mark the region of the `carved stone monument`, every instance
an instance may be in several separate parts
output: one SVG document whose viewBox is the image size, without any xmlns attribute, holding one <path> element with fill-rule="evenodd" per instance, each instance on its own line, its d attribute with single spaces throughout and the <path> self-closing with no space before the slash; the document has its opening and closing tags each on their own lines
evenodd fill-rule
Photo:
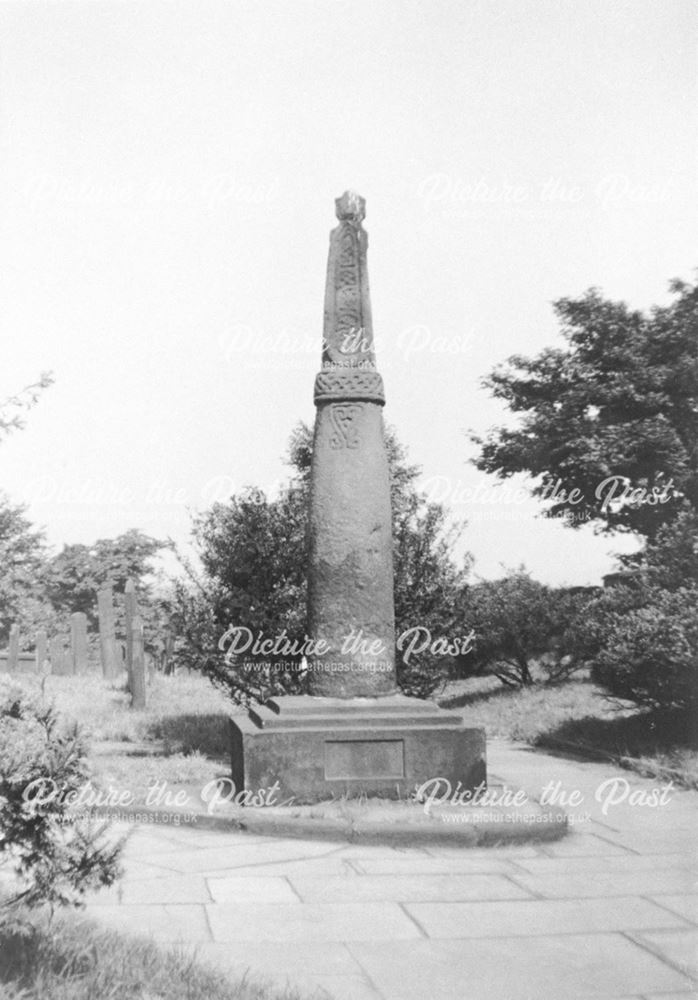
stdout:
<svg viewBox="0 0 698 1000">
<path fill-rule="evenodd" d="M 396 684 L 392 540 L 389 470 L 383 432 L 384 385 L 376 366 L 367 269 L 367 233 L 362 229 L 366 202 L 348 191 L 335 202 L 339 224 L 331 233 L 326 286 L 322 367 L 315 381 L 316 416 L 311 475 L 308 623 L 312 647 L 308 657 L 311 695 L 278 697 L 232 721 L 234 778 L 237 788 L 260 789 L 279 783 L 281 795 L 306 803 L 345 794 L 404 796 L 430 778 L 443 777 L 462 789 L 473 788 L 485 780 L 485 731 L 465 728 L 461 716 L 430 703 L 401 695 Z"/>
</svg>

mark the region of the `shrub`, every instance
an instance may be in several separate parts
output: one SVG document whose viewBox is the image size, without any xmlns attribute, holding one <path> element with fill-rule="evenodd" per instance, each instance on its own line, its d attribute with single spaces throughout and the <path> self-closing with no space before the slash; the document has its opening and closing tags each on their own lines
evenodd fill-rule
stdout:
<svg viewBox="0 0 698 1000">
<path fill-rule="evenodd" d="M 11 902 L 20 900 L 29 905 L 41 903 L 76 904 L 87 889 L 112 884 L 119 874 L 118 860 L 122 843 L 105 844 L 106 825 L 87 822 L 69 822 L 69 802 L 84 785 L 88 777 L 85 746 L 78 726 L 63 726 L 53 708 L 12 685 L 0 692 L 0 861 L 19 877 L 21 891 Z M 32 789 L 42 792 L 32 797 Z"/>
<path fill-rule="evenodd" d="M 554 590 L 532 579 L 522 568 L 502 580 L 486 581 L 469 588 L 464 597 L 466 621 L 476 634 L 472 653 L 462 659 L 460 670 L 462 676 L 494 675 L 508 687 L 522 687 L 534 683 L 534 665 L 542 670 L 549 681 L 556 681 L 567 677 L 582 664 L 580 636 L 583 626 L 585 609 L 590 600 L 589 594 L 567 590 Z"/>
<path fill-rule="evenodd" d="M 607 618 L 607 627 L 603 647 L 596 657 L 593 673 L 594 679 L 608 688 L 612 694 L 648 707 L 694 709 L 698 704 L 698 588 L 692 587 L 669 591 L 657 590 L 650 592 L 646 604 L 622 614 L 616 613 Z"/>
<path fill-rule="evenodd" d="M 231 625 L 242 626 L 269 639 L 284 633 L 299 649 L 307 635 L 307 521 L 310 498 L 310 471 L 313 442 L 311 429 L 302 424 L 294 432 L 288 452 L 293 477 L 274 500 L 255 488 L 246 488 L 195 518 L 194 541 L 204 571 L 202 576 L 184 562 L 187 578 L 175 583 L 172 622 L 178 634 L 175 661 L 201 671 L 238 704 L 247 705 L 284 694 L 301 694 L 308 690 L 308 676 L 298 655 L 224 657 L 217 645 Z M 393 530 L 396 635 L 420 625 L 434 634 L 452 635 L 458 624 L 456 601 L 468 575 L 469 557 L 456 561 L 451 557 L 461 529 L 456 525 L 449 528 L 445 507 L 428 500 L 418 487 L 421 469 L 408 463 L 406 453 L 391 430 L 386 431 L 386 445 L 391 478 Z M 426 652 L 405 665 L 396 649 L 397 681 L 406 694 L 427 698 L 443 681 L 447 666 L 443 658 Z"/>
</svg>

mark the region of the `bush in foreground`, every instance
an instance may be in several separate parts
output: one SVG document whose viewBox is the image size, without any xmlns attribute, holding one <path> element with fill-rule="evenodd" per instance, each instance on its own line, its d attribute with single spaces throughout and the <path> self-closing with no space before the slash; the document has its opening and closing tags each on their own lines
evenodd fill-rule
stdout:
<svg viewBox="0 0 698 1000">
<path fill-rule="evenodd" d="M 88 779 L 86 748 L 77 725 L 62 725 L 53 707 L 11 684 L 0 692 L 0 864 L 19 878 L 20 890 L 15 898 L 29 904 L 77 904 L 86 890 L 112 884 L 120 873 L 118 863 L 121 844 L 105 843 L 106 826 L 85 822 L 70 822 L 69 809 L 71 798 L 78 794 Z"/>
</svg>

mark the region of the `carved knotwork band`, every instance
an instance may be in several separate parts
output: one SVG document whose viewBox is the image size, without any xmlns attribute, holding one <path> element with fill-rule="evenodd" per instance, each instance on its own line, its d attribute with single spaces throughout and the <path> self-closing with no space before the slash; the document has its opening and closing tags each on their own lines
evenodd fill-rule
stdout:
<svg viewBox="0 0 698 1000">
<path fill-rule="evenodd" d="M 336 371 L 323 371 L 318 374 L 315 381 L 314 396 L 315 403 L 343 400 L 362 400 L 379 403 L 384 406 L 385 400 L 383 381 L 381 375 L 374 371 Z"/>
</svg>

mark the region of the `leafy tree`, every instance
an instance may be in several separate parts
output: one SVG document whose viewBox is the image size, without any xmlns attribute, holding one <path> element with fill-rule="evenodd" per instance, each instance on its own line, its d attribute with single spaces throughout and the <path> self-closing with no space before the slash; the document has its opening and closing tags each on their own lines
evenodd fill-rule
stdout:
<svg viewBox="0 0 698 1000">
<path fill-rule="evenodd" d="M 461 662 L 461 673 L 466 676 L 492 674 L 509 687 L 527 686 L 535 682 L 534 666 L 539 667 L 550 680 L 559 680 L 569 675 L 583 663 L 585 647 L 579 640 L 584 624 L 584 610 L 590 599 L 588 594 L 567 589 L 554 590 L 534 580 L 522 568 L 501 580 L 481 582 L 467 589 L 464 595 L 466 620 L 476 634 L 472 650 Z"/>
<path fill-rule="evenodd" d="M 106 584 L 111 584 L 116 592 L 122 592 L 129 577 L 137 584 L 140 604 L 145 615 L 150 602 L 151 592 L 145 579 L 152 571 L 152 558 L 169 544 L 133 529 L 113 539 L 101 539 L 92 545 L 76 544 L 64 546 L 62 551 L 47 561 L 42 574 L 46 595 L 56 612 L 63 615 L 81 611 L 86 614 L 91 627 L 97 627 L 97 590 Z"/>
<path fill-rule="evenodd" d="M 491 373 L 483 384 L 522 418 L 518 428 L 496 427 L 485 440 L 475 438 L 481 448 L 476 467 L 502 477 L 524 472 L 539 479 L 532 493 L 552 503 L 544 512 L 549 517 L 567 516 L 574 526 L 588 519 L 604 531 L 631 530 L 651 539 L 685 507 L 698 507 L 698 286 L 675 281 L 669 286 L 676 297 L 669 307 L 655 307 L 647 314 L 631 310 L 623 303 L 607 301 L 594 288 L 578 299 L 563 298 L 554 303 L 568 349 L 548 348 L 532 359 L 517 355 Z"/>
<path fill-rule="evenodd" d="M 34 529 L 25 516 L 26 507 L 12 504 L 6 495 L 0 493 L 0 642 L 6 642 L 11 624 L 40 616 L 40 609 L 49 610 L 42 603 L 37 580 L 44 555 L 44 541 L 42 533 Z M 24 415 L 37 401 L 42 391 L 53 383 L 53 375 L 44 371 L 38 381 L 27 386 L 16 395 L 7 398 L 0 403 L 0 442 L 13 431 L 24 428 Z"/>
<path fill-rule="evenodd" d="M 50 386 L 54 380 L 52 374 L 48 372 L 42 372 L 38 381 L 27 386 L 17 394 L 7 398 L 0 403 L 0 441 L 14 430 L 21 429 L 25 426 L 24 414 L 35 405 L 42 391 Z"/>
<path fill-rule="evenodd" d="M 653 541 L 649 542 L 640 557 L 626 557 L 625 562 L 643 572 L 650 584 L 655 587 L 672 591 L 689 586 L 698 586 L 698 512 L 689 509 L 681 512 L 673 523 L 662 526 Z"/>
<path fill-rule="evenodd" d="M 603 646 L 596 659 L 593 672 L 594 679 L 603 684 L 616 696 L 634 701 L 642 706 L 665 709 L 679 709 L 693 713 L 698 705 L 698 587 L 655 591 L 642 607 L 610 616 Z"/>
<path fill-rule="evenodd" d="M 25 616 L 29 606 L 40 601 L 41 589 L 38 583 L 45 554 L 43 534 L 33 527 L 25 515 L 26 507 L 12 504 L 6 496 L 0 494 L 0 642 L 7 642 L 10 626 L 15 622 L 20 623 Z"/>
<path fill-rule="evenodd" d="M 194 536 L 205 573 L 203 581 L 190 571 L 188 583 L 178 583 L 175 619 L 180 640 L 179 655 L 183 663 L 194 658 L 207 674 L 239 701 L 263 700 L 274 693 L 303 690 L 304 680 L 297 671 L 283 672 L 259 666 L 226 665 L 216 645 L 230 624 L 241 625 L 269 637 L 285 630 L 289 640 L 301 642 L 306 634 L 307 552 L 306 524 L 309 501 L 312 432 L 302 423 L 292 433 L 288 461 L 293 471 L 291 481 L 275 500 L 252 488 L 233 496 L 228 504 L 216 504 L 194 521 Z M 467 576 L 468 558 L 460 568 L 450 556 L 460 529 L 447 529 L 445 509 L 427 501 L 416 490 L 420 467 L 407 464 L 405 452 L 391 430 L 385 435 L 392 481 L 396 628 L 397 634 L 417 624 L 447 634 L 458 623 L 457 595 Z M 398 655 L 399 681 L 407 692 L 424 696 L 439 683 L 441 663 L 429 655 L 405 666 Z"/>
</svg>

